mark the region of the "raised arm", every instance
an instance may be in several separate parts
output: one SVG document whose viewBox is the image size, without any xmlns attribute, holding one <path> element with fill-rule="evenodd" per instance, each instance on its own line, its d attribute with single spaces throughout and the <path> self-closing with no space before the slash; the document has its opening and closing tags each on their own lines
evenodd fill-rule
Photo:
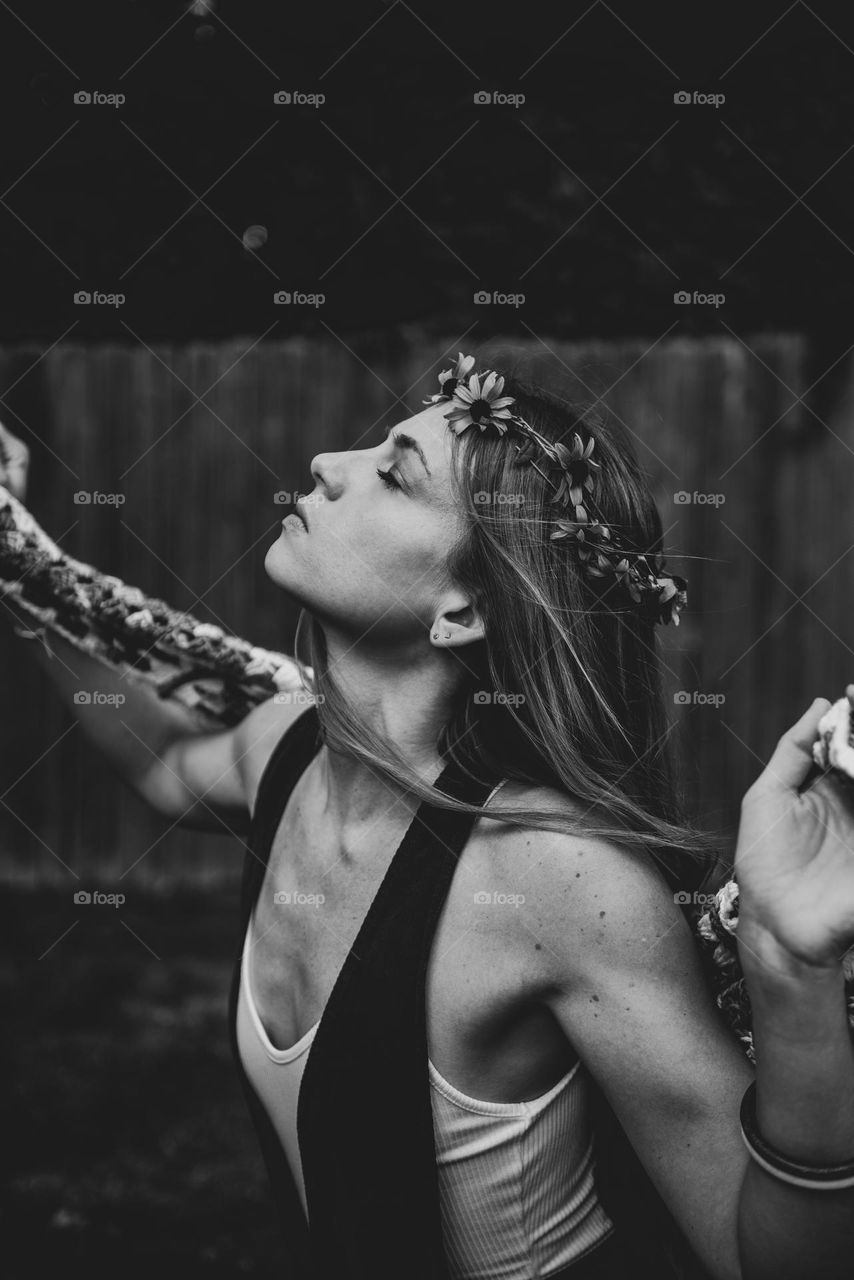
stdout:
<svg viewBox="0 0 854 1280">
<path fill-rule="evenodd" d="M 219 733 L 202 735 L 178 735 L 165 745 L 159 755 L 150 759 L 149 767 L 137 780 L 138 793 L 160 813 L 187 827 L 243 835 L 249 827 L 261 774 L 275 745 L 308 705 L 276 695 L 250 712 L 236 727 Z"/>
<path fill-rule="evenodd" d="M 756 1075 L 715 1009 L 687 923 L 663 879 L 649 862 L 603 841 L 527 831 L 502 858 L 508 887 L 525 879 L 527 928 L 542 949 L 553 1013 L 607 1096 L 647 1171 L 699 1257 L 715 1280 L 845 1280 L 851 1275 L 854 1244 L 854 1053 L 846 1008 L 843 957 L 854 939 L 854 802 L 846 785 L 826 776 L 799 792 L 812 766 L 810 748 L 827 701 L 819 698 L 782 738 L 768 766 L 743 800 L 736 864 L 742 902 L 737 939 L 753 1013 Z M 785 1181 L 750 1156 L 741 1132 L 740 1110 L 745 1091 L 755 1079 L 757 1131 L 781 1169 L 798 1164 L 800 1185 Z M 831 1190 L 821 1188 L 821 1168 L 849 1165 L 848 1185 Z"/>
<path fill-rule="evenodd" d="M 262 649 L 196 619 L 62 552 L 22 505 L 26 492 L 29 451 L 0 423 L 0 625 L 15 626 L 18 635 L 32 637 L 18 649 L 37 661 L 86 735 L 122 780 L 165 816 L 189 826 L 238 834 L 248 826 L 257 761 L 306 705 L 296 664 L 288 656 Z"/>
</svg>

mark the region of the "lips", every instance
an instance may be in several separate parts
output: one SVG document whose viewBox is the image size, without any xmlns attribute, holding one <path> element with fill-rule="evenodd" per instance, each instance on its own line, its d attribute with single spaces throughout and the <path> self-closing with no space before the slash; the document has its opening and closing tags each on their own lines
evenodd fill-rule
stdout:
<svg viewBox="0 0 854 1280">
<path fill-rule="evenodd" d="M 308 524 L 307 517 L 303 508 L 297 503 L 294 511 L 292 514 L 296 515 L 301 521 L 307 532 L 308 530 Z"/>
</svg>

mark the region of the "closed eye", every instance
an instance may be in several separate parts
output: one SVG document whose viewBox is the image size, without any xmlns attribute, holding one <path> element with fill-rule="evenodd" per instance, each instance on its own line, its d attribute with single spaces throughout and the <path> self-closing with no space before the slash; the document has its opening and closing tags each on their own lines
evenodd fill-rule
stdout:
<svg viewBox="0 0 854 1280">
<path fill-rule="evenodd" d="M 389 471 L 384 471 L 377 467 L 376 473 L 386 487 L 402 491 L 402 487 L 393 477 L 392 473 Z"/>
</svg>

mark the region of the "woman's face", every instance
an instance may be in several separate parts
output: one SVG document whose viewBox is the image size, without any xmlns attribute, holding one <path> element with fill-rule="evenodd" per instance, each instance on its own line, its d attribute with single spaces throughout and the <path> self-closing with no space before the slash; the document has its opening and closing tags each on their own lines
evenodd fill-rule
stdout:
<svg viewBox="0 0 854 1280">
<path fill-rule="evenodd" d="M 308 530 L 297 528 L 291 520 L 266 554 L 265 569 L 273 581 L 294 596 L 315 617 L 343 633 L 378 644 L 424 640 L 438 613 L 464 608 L 468 601 L 445 577 L 446 556 L 462 531 L 462 516 L 451 497 L 451 433 L 444 416 L 447 404 L 432 405 L 393 428 L 386 439 L 363 449 L 318 454 L 310 465 L 316 488 L 298 504 L 307 519 Z"/>
</svg>

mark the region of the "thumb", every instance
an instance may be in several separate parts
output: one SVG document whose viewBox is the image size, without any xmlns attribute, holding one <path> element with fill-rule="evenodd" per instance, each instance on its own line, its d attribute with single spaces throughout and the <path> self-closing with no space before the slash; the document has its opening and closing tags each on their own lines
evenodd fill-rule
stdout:
<svg viewBox="0 0 854 1280">
<path fill-rule="evenodd" d="M 819 721 L 832 705 L 828 699 L 820 697 L 815 699 L 795 724 L 782 735 L 765 769 L 753 785 L 758 789 L 779 792 L 796 791 L 803 784 L 814 765 L 812 746 L 817 737 Z"/>
</svg>

